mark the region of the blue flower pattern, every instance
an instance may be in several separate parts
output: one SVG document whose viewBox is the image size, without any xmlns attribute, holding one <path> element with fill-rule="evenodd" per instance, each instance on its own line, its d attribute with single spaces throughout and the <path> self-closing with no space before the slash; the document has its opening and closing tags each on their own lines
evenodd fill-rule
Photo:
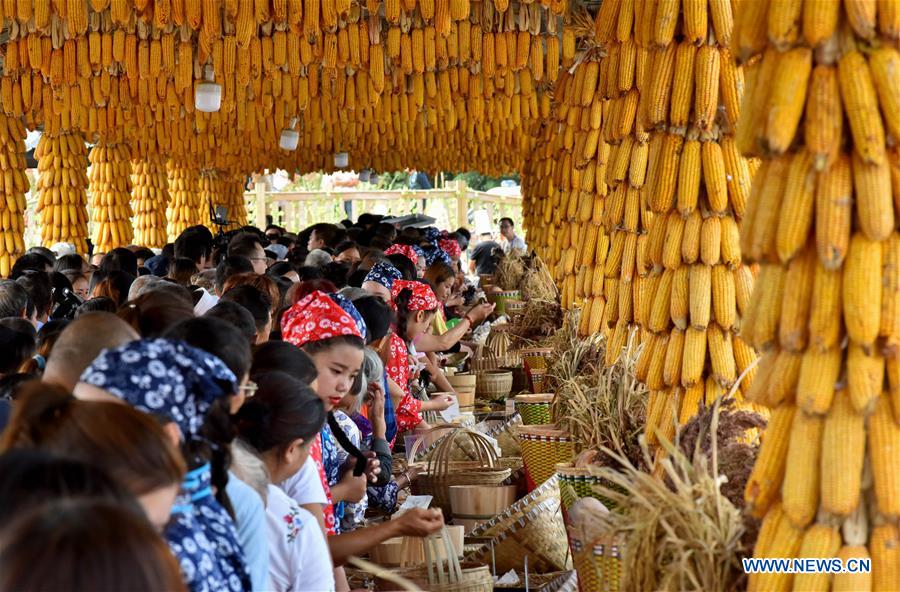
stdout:
<svg viewBox="0 0 900 592">
<path fill-rule="evenodd" d="M 192 592 L 249 592 L 252 588 L 233 521 L 224 509 L 212 495 L 210 466 L 206 465 L 188 474 L 177 499 L 172 518 L 165 532 L 165 536 L 173 553 L 177 558 L 186 584 Z"/>
</svg>

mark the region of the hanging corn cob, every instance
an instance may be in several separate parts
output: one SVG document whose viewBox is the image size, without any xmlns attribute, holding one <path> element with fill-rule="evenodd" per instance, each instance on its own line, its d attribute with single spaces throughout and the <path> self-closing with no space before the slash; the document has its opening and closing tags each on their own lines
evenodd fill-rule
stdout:
<svg viewBox="0 0 900 592">
<path fill-rule="evenodd" d="M 130 156 L 128 145 L 123 143 L 109 143 L 102 141 L 92 148 L 89 155 L 91 166 L 89 172 L 91 200 L 90 198 L 91 221 L 94 227 L 93 240 L 95 252 L 105 253 L 115 248 L 130 244 L 133 237 L 131 222 L 132 213 L 130 203 L 131 199 Z"/>
<path fill-rule="evenodd" d="M 898 357 L 900 278 L 900 237 L 895 230 L 898 156 L 892 142 L 898 135 L 896 104 L 900 97 L 895 10 L 887 3 L 861 2 L 825 3 L 806 1 L 784 5 L 750 2 L 740 4 L 734 38 L 735 55 L 750 62 L 737 142 L 743 154 L 764 158 L 747 203 L 741 243 L 745 257 L 760 264 L 759 275 L 743 321 L 743 336 L 762 352 L 758 375 L 747 398 L 772 407 L 772 423 L 763 436 L 762 450 L 747 485 L 746 498 L 752 512 L 766 523 L 780 522 L 791 536 L 759 537 L 753 554 L 757 557 L 787 557 L 802 556 L 872 559 L 872 574 L 835 574 L 831 583 L 834 590 L 900 589 L 894 522 L 900 510 L 900 483 L 892 454 L 900 442 L 900 386 Z M 828 579 L 788 574 L 751 574 L 750 589 L 828 589 Z"/>
<path fill-rule="evenodd" d="M 247 214 L 244 197 L 244 190 L 245 176 L 239 173 L 235 174 L 230 174 L 224 173 L 221 182 L 221 196 L 222 204 L 227 206 L 229 225 L 225 230 L 231 230 L 239 228 L 247 224 Z"/>
<path fill-rule="evenodd" d="M 161 155 L 151 152 L 145 159 L 132 160 L 132 197 L 135 216 L 135 243 L 142 246 L 157 248 L 163 247 L 167 241 L 166 229 L 167 225 L 166 210 L 169 199 L 168 177 L 166 172 L 165 161 Z"/>
<path fill-rule="evenodd" d="M 36 210 L 41 216 L 41 237 L 43 245 L 48 247 L 59 242 L 72 243 L 80 253 L 87 253 L 87 208 L 86 189 L 88 181 L 86 173 L 87 165 L 87 150 L 82 133 L 73 132 L 57 135 L 42 134 L 35 152 L 39 174 L 37 185 L 40 196 Z"/>
<path fill-rule="evenodd" d="M 185 163 L 170 160 L 167 164 L 169 190 L 171 198 L 166 214 L 168 225 L 167 229 L 169 240 L 173 241 L 184 229 L 201 223 L 198 215 L 200 202 L 199 191 L 199 175 L 198 170 Z"/>
<path fill-rule="evenodd" d="M 3 199 L 0 203 L 0 232 L 2 236 L 0 243 L 0 277 L 8 277 L 12 266 L 17 258 L 25 252 L 23 237 L 26 205 L 25 193 L 28 189 L 29 183 L 25 173 L 25 164 L 24 155 L 25 151 L 24 140 L 26 132 L 20 120 L 0 114 L 0 169 L 3 175 Z"/>
</svg>

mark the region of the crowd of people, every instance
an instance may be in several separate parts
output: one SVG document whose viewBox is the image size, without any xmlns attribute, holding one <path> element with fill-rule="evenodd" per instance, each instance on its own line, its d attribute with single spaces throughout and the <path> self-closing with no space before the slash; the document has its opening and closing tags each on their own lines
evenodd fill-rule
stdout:
<svg viewBox="0 0 900 592">
<path fill-rule="evenodd" d="M 433 228 L 401 230 L 368 213 L 353 223 L 317 224 L 295 235 L 276 225 L 215 234 L 203 226 L 189 228 L 159 252 L 132 246 L 89 257 L 64 244 L 32 249 L 17 260 L 9 278 L 0 281 L 0 484 L 0 591 L 99 590 L 283 591 L 349 589 L 342 565 L 391 537 L 429 535 L 444 525 L 440 510 L 412 509 L 387 520 L 398 508 L 398 494 L 417 479 L 416 470 L 392 471 L 393 450 L 403 436 L 430 428 L 423 414 L 447 410 L 454 402 L 453 390 L 440 371 L 442 354 L 460 350 L 463 335 L 492 316 L 493 306 L 481 300 L 462 263 L 472 237 L 464 228 L 450 233 Z M 526 248 L 509 219 L 501 221 L 502 244 L 489 241 L 472 251 L 470 272 L 487 270 L 505 250 Z"/>
</svg>

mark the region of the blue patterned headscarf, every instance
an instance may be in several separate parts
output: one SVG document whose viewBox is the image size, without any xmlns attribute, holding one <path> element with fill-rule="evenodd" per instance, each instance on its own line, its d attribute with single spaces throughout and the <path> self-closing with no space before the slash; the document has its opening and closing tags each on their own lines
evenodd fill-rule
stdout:
<svg viewBox="0 0 900 592">
<path fill-rule="evenodd" d="M 196 437 L 203 425 L 205 414 L 216 400 L 237 392 L 237 380 L 234 374 L 218 357 L 179 341 L 163 339 L 145 339 L 128 343 L 118 348 L 103 351 L 82 374 L 81 381 L 106 390 L 135 408 L 151 414 L 164 415 L 176 423 L 187 440 Z"/>
<path fill-rule="evenodd" d="M 367 340 L 367 328 L 364 319 L 352 302 L 341 294 L 333 293 L 329 293 L 328 296 L 350 316 L 357 326 L 363 340 Z"/>
<path fill-rule="evenodd" d="M 427 241 L 437 247 L 438 242 L 441 237 L 442 233 L 438 228 L 434 227 L 429 227 L 423 230 L 424 234 Z"/>
<path fill-rule="evenodd" d="M 385 262 L 377 262 L 365 277 L 363 283 L 370 281 L 375 282 L 390 290 L 395 280 L 402 279 L 402 274 L 397 268 L 390 264 Z"/>
<path fill-rule="evenodd" d="M 453 266 L 452 262 L 448 254 L 437 246 L 430 245 L 427 247 L 423 248 L 425 260 L 427 265 L 430 266 L 437 261 L 443 262 L 448 266 L 452 268 Z"/>
</svg>

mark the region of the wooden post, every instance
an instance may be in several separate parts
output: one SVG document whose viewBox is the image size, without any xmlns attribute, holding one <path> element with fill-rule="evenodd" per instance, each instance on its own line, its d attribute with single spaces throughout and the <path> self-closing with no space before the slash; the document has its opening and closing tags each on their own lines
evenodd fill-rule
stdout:
<svg viewBox="0 0 900 592">
<path fill-rule="evenodd" d="M 463 180 L 457 180 L 456 185 L 457 197 L 456 195 L 457 205 L 457 226 L 460 228 L 468 226 L 468 193 L 465 181 Z"/>
<path fill-rule="evenodd" d="M 256 205 L 255 218 L 255 224 L 257 228 L 265 229 L 266 225 L 266 184 L 257 180 L 255 184 Z"/>
</svg>

